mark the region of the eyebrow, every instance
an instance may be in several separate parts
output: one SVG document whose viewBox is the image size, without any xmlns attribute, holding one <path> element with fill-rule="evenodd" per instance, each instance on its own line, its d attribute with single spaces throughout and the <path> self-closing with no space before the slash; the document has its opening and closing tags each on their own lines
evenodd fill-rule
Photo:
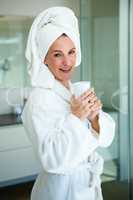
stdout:
<svg viewBox="0 0 133 200">
<path fill-rule="evenodd" d="M 57 49 L 58 50 L 54 50 L 50 53 L 61 52 L 62 52 L 62 51 Z M 73 48 L 69 50 L 69 51 L 77 49 L 74 47 Z"/>
</svg>

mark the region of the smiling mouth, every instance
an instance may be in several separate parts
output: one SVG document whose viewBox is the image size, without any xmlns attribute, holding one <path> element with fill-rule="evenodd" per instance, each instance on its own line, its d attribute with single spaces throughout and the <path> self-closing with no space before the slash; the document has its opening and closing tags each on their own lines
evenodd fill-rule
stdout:
<svg viewBox="0 0 133 200">
<path fill-rule="evenodd" d="M 66 70 L 64 69 L 60 69 L 62 72 L 67 73 L 71 71 L 71 69 Z"/>
</svg>

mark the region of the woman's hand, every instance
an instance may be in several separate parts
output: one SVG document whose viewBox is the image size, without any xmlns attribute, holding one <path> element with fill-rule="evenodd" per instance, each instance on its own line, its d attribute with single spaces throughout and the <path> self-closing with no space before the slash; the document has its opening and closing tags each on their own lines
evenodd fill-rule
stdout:
<svg viewBox="0 0 133 200">
<path fill-rule="evenodd" d="M 102 105 L 102 104 L 100 100 L 98 98 L 94 103 L 92 107 L 91 108 L 91 112 L 88 116 L 87 118 L 91 123 L 92 128 L 98 133 L 100 133 L 99 118 L 99 116 L 98 116 L 100 109 L 101 111 Z"/>
<path fill-rule="evenodd" d="M 88 90 L 78 97 L 76 99 L 74 95 L 73 94 L 71 101 L 71 109 L 72 113 L 78 117 L 82 120 L 86 119 L 86 118 L 91 122 L 95 121 L 95 120 L 97 117 L 99 112 L 102 107 L 102 103 L 101 102 L 97 97 L 95 93 L 93 88 L 92 88 Z"/>
<path fill-rule="evenodd" d="M 102 104 L 100 100 L 98 99 L 94 101 L 92 107 L 91 106 L 91 111 L 89 115 L 88 114 L 87 119 L 91 122 L 95 121 L 96 117 L 97 118 L 99 113 L 102 108 Z"/>
<path fill-rule="evenodd" d="M 91 113 L 92 112 L 91 108 L 94 104 L 95 103 L 90 101 L 92 97 L 91 95 L 93 90 L 94 89 L 90 89 L 88 90 L 78 97 L 77 98 L 73 95 L 71 99 L 71 112 L 75 115 L 82 120 L 86 119 Z"/>
</svg>

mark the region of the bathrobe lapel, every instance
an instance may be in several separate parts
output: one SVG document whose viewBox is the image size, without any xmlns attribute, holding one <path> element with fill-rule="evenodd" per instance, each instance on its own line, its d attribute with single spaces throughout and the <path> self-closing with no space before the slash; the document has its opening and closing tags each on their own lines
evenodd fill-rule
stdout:
<svg viewBox="0 0 133 200">
<path fill-rule="evenodd" d="M 54 92 L 64 99 L 66 101 L 70 103 L 71 97 L 73 93 L 73 85 L 70 80 L 69 82 L 69 86 L 70 90 L 69 90 L 64 86 L 57 80 L 55 78 L 48 68 L 47 68 L 42 65 L 38 74 L 38 77 L 36 81 L 36 85 L 41 88 L 44 88 L 54 90 Z"/>
<path fill-rule="evenodd" d="M 53 88 L 54 92 L 62 98 L 69 103 L 70 103 L 73 92 L 73 87 L 71 82 L 69 82 L 69 86 L 70 90 L 69 90 L 58 81 L 56 80 Z"/>
</svg>

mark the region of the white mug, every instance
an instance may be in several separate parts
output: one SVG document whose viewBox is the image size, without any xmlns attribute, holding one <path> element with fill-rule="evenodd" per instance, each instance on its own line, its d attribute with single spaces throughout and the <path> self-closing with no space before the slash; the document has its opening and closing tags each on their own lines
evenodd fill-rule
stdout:
<svg viewBox="0 0 133 200">
<path fill-rule="evenodd" d="M 81 82 L 77 82 L 73 84 L 74 86 L 74 93 L 76 97 L 80 96 L 80 95 L 89 89 L 90 89 L 91 85 L 89 81 L 79 81 Z"/>
</svg>

